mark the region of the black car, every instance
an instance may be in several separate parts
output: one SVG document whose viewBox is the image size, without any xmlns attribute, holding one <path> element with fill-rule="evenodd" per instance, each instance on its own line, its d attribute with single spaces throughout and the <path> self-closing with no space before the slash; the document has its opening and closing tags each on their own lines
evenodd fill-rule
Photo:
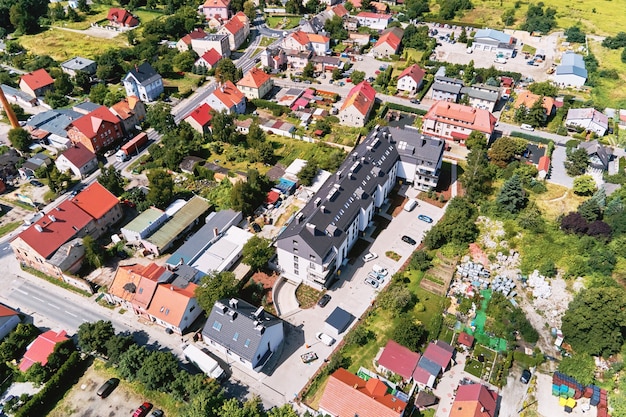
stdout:
<svg viewBox="0 0 626 417">
<path fill-rule="evenodd" d="M 102 398 L 106 398 L 118 385 L 120 381 L 118 378 L 112 378 L 108 380 L 99 388 L 98 392 L 97 390 L 97 395 Z"/>
<path fill-rule="evenodd" d="M 520 381 L 525 384 L 528 384 L 531 378 L 531 373 L 529 370 L 525 369 L 525 371 L 524 369 L 520 378 Z"/>
<path fill-rule="evenodd" d="M 402 237 L 402 241 L 411 245 L 415 245 L 417 242 L 412 238 L 408 236 L 404 235 Z"/>
<path fill-rule="evenodd" d="M 153 417 L 162 417 L 164 416 L 164 412 L 163 411 L 159 409 L 155 409 L 151 414 L 150 416 Z"/>
<path fill-rule="evenodd" d="M 44 184 L 37 180 L 34 180 L 34 179 L 30 181 L 30 184 L 36 187 L 44 187 Z"/>
<path fill-rule="evenodd" d="M 324 294 L 320 299 L 317 304 L 321 307 L 325 307 L 331 299 L 331 296 L 328 294 Z"/>
</svg>

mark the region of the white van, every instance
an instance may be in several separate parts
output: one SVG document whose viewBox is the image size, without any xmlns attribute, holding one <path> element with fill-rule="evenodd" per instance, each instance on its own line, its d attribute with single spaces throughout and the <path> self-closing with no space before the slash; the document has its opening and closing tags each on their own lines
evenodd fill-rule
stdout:
<svg viewBox="0 0 626 417">
<path fill-rule="evenodd" d="M 405 203 L 404 208 L 404 210 L 408 212 L 412 211 L 414 208 L 418 206 L 418 201 L 415 199 L 410 199 Z"/>
<path fill-rule="evenodd" d="M 374 266 L 373 264 L 372 271 L 373 271 L 377 274 L 383 276 L 387 276 L 388 272 L 387 269 L 377 264 L 375 264 Z"/>
<path fill-rule="evenodd" d="M 528 124 L 523 124 L 519 127 L 524 130 L 533 131 L 535 130 L 534 127 Z"/>
<path fill-rule="evenodd" d="M 494 60 L 495 63 L 504 64 L 508 63 L 507 62 L 506 58 L 500 57 L 499 57 Z"/>
</svg>

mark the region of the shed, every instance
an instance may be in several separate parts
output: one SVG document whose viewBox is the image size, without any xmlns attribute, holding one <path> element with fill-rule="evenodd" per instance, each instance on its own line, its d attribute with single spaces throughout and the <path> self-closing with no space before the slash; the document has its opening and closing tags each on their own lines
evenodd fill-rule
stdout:
<svg viewBox="0 0 626 417">
<path fill-rule="evenodd" d="M 465 332 L 461 332 L 459 335 L 457 340 L 459 344 L 466 346 L 470 348 L 473 346 L 474 340 L 474 336 L 470 335 L 469 334 Z"/>
<path fill-rule="evenodd" d="M 424 408 L 432 406 L 437 404 L 438 400 L 436 396 L 426 391 L 420 390 L 415 399 L 415 405 L 419 408 Z"/>
<path fill-rule="evenodd" d="M 353 315 L 339 307 L 337 307 L 328 317 L 325 321 L 325 327 L 327 332 L 331 334 L 331 336 L 337 336 L 344 332 L 347 329 L 354 319 Z"/>
</svg>

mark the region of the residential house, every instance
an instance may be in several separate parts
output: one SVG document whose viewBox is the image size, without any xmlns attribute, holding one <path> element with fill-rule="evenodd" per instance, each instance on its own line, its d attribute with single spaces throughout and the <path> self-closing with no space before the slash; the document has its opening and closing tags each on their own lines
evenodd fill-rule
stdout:
<svg viewBox="0 0 626 417">
<path fill-rule="evenodd" d="M 370 4 L 374 11 L 378 13 L 385 13 L 389 11 L 389 9 L 388 5 L 383 2 L 373 1 L 371 1 Z"/>
<path fill-rule="evenodd" d="M 22 157 L 18 151 L 13 148 L 6 148 L 2 154 L 0 154 L 0 178 L 6 181 L 14 178 L 18 173 L 17 167 L 22 160 Z"/>
<path fill-rule="evenodd" d="M 36 97 L 44 96 L 45 93 L 54 89 L 54 80 L 44 68 L 22 75 L 20 80 L 19 87 L 22 91 L 31 96 Z"/>
<path fill-rule="evenodd" d="M 393 374 L 400 376 L 405 383 L 411 380 L 413 372 L 420 358 L 420 354 L 412 351 L 392 340 L 389 340 L 376 361 L 378 365 L 377 370 L 383 374 L 389 377 Z"/>
<path fill-rule="evenodd" d="M 150 318 L 147 311 L 158 286 L 159 280 L 163 275 L 168 276 L 169 270 L 154 263 L 146 265 L 139 264 L 125 265 L 118 266 L 115 275 L 106 295 L 108 302 L 115 304 L 120 304 L 123 308 L 147 319 Z"/>
<path fill-rule="evenodd" d="M 179 163 L 179 167 L 181 172 L 186 174 L 193 175 L 197 166 L 204 163 L 206 159 L 195 156 L 190 155 L 183 158 L 181 162 Z"/>
<path fill-rule="evenodd" d="M 212 18 L 215 18 L 219 20 L 224 21 L 228 20 L 230 15 L 230 0 L 206 0 L 203 5 L 199 6 L 199 10 L 205 17 L 208 20 Z"/>
<path fill-rule="evenodd" d="M 449 417 L 466 417 L 470 416 L 483 417 L 496 417 L 498 408 L 498 393 L 484 385 L 479 383 L 471 383 L 473 384 L 459 385 L 457 389 L 453 404 L 450 409 Z"/>
<path fill-rule="evenodd" d="M 612 148 L 600 144 L 598 140 L 592 140 L 594 141 L 581 142 L 578 147 L 580 149 L 585 149 L 589 157 L 589 166 L 594 169 L 604 171 L 608 171 L 610 163 L 614 158 Z"/>
<path fill-rule="evenodd" d="M 310 50 L 310 41 L 307 33 L 300 31 L 296 31 L 289 34 L 283 38 L 281 45 L 285 50 L 298 51 L 306 51 Z"/>
<path fill-rule="evenodd" d="M 461 94 L 467 97 L 468 102 L 471 107 L 480 109 L 484 109 L 490 112 L 494 111 L 495 107 L 499 100 L 501 91 L 499 87 L 490 86 L 485 84 L 476 84 L 469 87 L 463 87 L 461 90 Z"/>
<path fill-rule="evenodd" d="M 264 49 L 260 54 L 261 63 L 263 67 L 267 67 L 271 70 L 276 71 L 284 70 L 287 64 L 287 57 L 285 51 L 279 47 L 273 48 L 267 47 L 269 48 Z"/>
<path fill-rule="evenodd" d="M 308 50 L 297 51 L 299 50 L 290 50 L 286 51 L 287 64 L 290 68 L 299 69 L 303 68 L 307 65 L 313 54 L 312 51 Z"/>
<path fill-rule="evenodd" d="M 209 70 L 215 67 L 222 57 L 216 50 L 212 48 L 204 53 L 201 57 L 197 59 L 194 65 L 198 67 L 202 66 Z"/>
<path fill-rule="evenodd" d="M 554 82 L 561 87 L 582 87 L 585 83 L 587 79 L 588 73 L 582 56 L 571 52 L 567 52 L 562 55 L 561 63 L 557 67 L 553 77 Z"/>
<path fill-rule="evenodd" d="M 339 17 L 343 19 L 344 17 L 348 17 L 349 16 L 349 12 L 348 11 L 344 5 L 340 3 L 341 4 L 337 4 L 330 8 L 330 12 L 334 15 Z"/>
<path fill-rule="evenodd" d="M 314 65 L 316 72 L 331 72 L 336 69 L 342 70 L 344 67 L 344 60 L 338 57 L 334 56 L 322 56 L 316 55 L 310 60 Z"/>
<path fill-rule="evenodd" d="M 306 17 L 302 18 L 299 23 L 299 30 L 303 32 L 311 34 L 315 34 L 320 33 L 324 31 L 324 27 L 325 21 L 330 18 L 330 14 L 325 10 L 314 16 Z"/>
<path fill-rule="evenodd" d="M 258 126 L 263 130 L 269 134 L 273 134 L 288 137 L 292 137 L 296 129 L 296 128 L 293 124 L 279 120 L 270 120 Z"/>
<path fill-rule="evenodd" d="M 127 97 L 132 96 L 136 96 L 145 102 L 152 102 L 157 100 L 164 91 L 163 81 L 161 75 L 156 72 L 148 62 L 145 62 L 139 66 L 136 66 L 126 75 L 122 81 L 125 88 Z"/>
<path fill-rule="evenodd" d="M 208 104 L 204 103 L 195 109 L 188 115 L 184 119 L 192 128 L 198 132 L 203 135 L 210 131 L 210 123 L 212 119 L 211 108 Z"/>
<path fill-rule="evenodd" d="M 14 310 L 3 305 L 0 305 L 0 341 L 12 331 L 21 321 L 18 312 Z"/>
<path fill-rule="evenodd" d="M 188 328 L 200 315 L 202 311 L 195 296 L 195 290 L 197 286 L 195 283 L 183 281 L 179 284 L 174 283 L 158 285 L 155 292 L 147 312 L 150 317 L 151 321 L 177 334 L 182 335 L 184 330 Z"/>
<path fill-rule="evenodd" d="M 472 45 L 473 49 L 479 51 L 491 51 L 495 52 L 498 48 L 500 44 L 509 44 L 516 45 L 516 39 L 500 31 L 492 29 L 481 29 L 476 31 Z"/>
<path fill-rule="evenodd" d="M 454 349 L 448 344 L 442 341 L 438 340 L 430 343 L 421 357 L 416 368 L 413 373 L 413 379 L 422 390 L 426 387 L 433 388 L 436 380 L 439 375 L 447 370 L 453 357 Z"/>
<path fill-rule="evenodd" d="M 325 56 L 326 52 L 330 50 L 330 38 L 326 36 L 319 34 L 308 33 L 307 35 L 309 42 L 310 48 L 314 53 L 316 55 L 321 56 Z"/>
<path fill-rule="evenodd" d="M 110 107 L 111 112 L 120 119 L 124 132 L 129 136 L 137 130 L 140 130 L 141 124 L 144 120 L 146 115 L 146 109 L 144 103 L 136 96 L 131 95 Z"/>
<path fill-rule="evenodd" d="M 212 93 L 208 97 L 206 101 L 212 109 L 218 112 L 225 111 L 230 114 L 234 113 L 243 114 L 246 108 L 246 99 L 244 94 L 230 81 L 226 81 Z"/>
<path fill-rule="evenodd" d="M 354 127 L 363 127 L 366 123 L 375 102 L 375 98 L 376 92 L 366 80 L 351 89 L 339 111 L 339 117 L 342 124 Z"/>
<path fill-rule="evenodd" d="M 608 129 L 608 117 L 601 112 L 593 108 L 581 108 L 579 109 L 569 109 L 566 117 L 565 124 L 568 128 L 581 128 L 588 132 L 592 132 L 602 138 Z"/>
<path fill-rule="evenodd" d="M 361 12 L 356 15 L 359 25 L 367 27 L 371 29 L 380 31 L 385 30 L 392 19 L 392 14 L 384 14 L 368 12 Z"/>
<path fill-rule="evenodd" d="M 235 120 L 236 131 L 242 134 L 247 135 L 249 132 L 250 127 L 253 123 L 253 119 L 246 119 L 244 120 Z"/>
<path fill-rule="evenodd" d="M 13 103 L 25 107 L 34 107 L 39 104 L 39 100 L 34 96 L 21 90 L 11 87 L 3 83 L 0 87 L 6 98 L 9 103 Z"/>
<path fill-rule="evenodd" d="M 350 16 L 348 16 L 343 18 L 343 28 L 351 32 L 354 31 L 358 30 L 359 25 L 359 21 L 356 17 Z"/>
<path fill-rule="evenodd" d="M 191 39 L 191 44 L 192 48 L 197 55 L 201 57 L 208 51 L 214 48 L 221 57 L 228 57 L 231 55 L 230 42 L 228 35 L 220 34 L 208 34 L 203 38 Z"/>
<path fill-rule="evenodd" d="M 423 133 L 448 140 L 453 140 L 462 143 L 467 139 L 472 131 L 478 131 L 483 133 L 488 141 L 494 132 L 495 126 L 497 120 L 493 114 L 486 110 L 474 108 L 459 104 L 442 101 L 437 101 L 431 107 L 423 119 L 422 131 Z"/>
<path fill-rule="evenodd" d="M 171 266 L 184 264 L 188 265 L 205 274 L 227 271 L 231 269 L 237 261 L 241 258 L 244 244 L 253 236 L 250 232 L 237 226 L 243 219 L 241 212 L 236 212 L 232 210 L 222 210 L 208 215 L 203 226 L 194 234 L 175 252 L 167 259 L 166 263 Z"/>
<path fill-rule="evenodd" d="M 183 37 L 176 43 L 176 48 L 182 53 L 191 50 L 192 46 L 191 39 L 201 39 L 207 36 L 207 34 L 204 30 L 200 28 L 196 28 L 188 34 Z"/>
<path fill-rule="evenodd" d="M 349 33 L 348 37 L 349 35 L 348 41 L 344 41 L 344 42 L 348 42 L 352 44 L 362 46 L 366 46 L 370 41 L 370 35 L 366 33 L 360 34 L 362 33 Z"/>
<path fill-rule="evenodd" d="M 261 307 L 256 307 L 240 299 L 235 298 L 231 299 L 222 299 L 216 302 L 210 312 L 206 323 L 202 331 L 202 335 L 204 343 L 225 355 L 228 360 L 234 360 L 252 370 L 260 372 L 271 357 L 280 350 L 284 340 L 284 326 L 282 320 L 267 312 Z"/>
<path fill-rule="evenodd" d="M 118 198 L 96 181 L 75 196 L 70 198 L 70 201 L 94 219 L 94 228 L 90 234 L 94 237 L 98 237 L 102 235 L 112 226 L 120 221 L 123 216 L 123 210 Z"/>
<path fill-rule="evenodd" d="M 84 178 L 98 168 L 98 163 L 96 154 L 87 149 L 82 143 L 78 143 L 78 144 L 71 146 L 65 151 L 55 160 L 55 164 L 61 173 L 70 170 L 75 177 Z"/>
<path fill-rule="evenodd" d="M 116 8 L 110 8 L 107 17 L 108 22 L 109 20 L 109 25 L 119 27 L 128 28 L 135 27 L 139 25 L 139 20 L 128 11 L 124 9 Z"/>
<path fill-rule="evenodd" d="M 77 73 L 81 72 L 91 76 L 95 75 L 97 68 L 96 62 L 87 58 L 81 57 L 75 57 L 71 59 L 66 61 L 61 64 L 61 70 L 71 76 L 75 77 Z"/>
<path fill-rule="evenodd" d="M 237 82 L 238 89 L 250 100 L 262 98 L 273 89 L 273 81 L 270 75 L 269 75 L 262 70 L 254 67 L 246 73 L 242 79 Z"/>
<path fill-rule="evenodd" d="M 54 352 L 56 345 L 71 339 L 64 330 L 57 332 L 53 330 L 49 330 L 39 335 L 26 349 L 27 349 L 18 367 L 20 371 L 27 372 L 30 367 L 36 363 L 40 363 L 43 367 L 47 364 L 49 356 Z"/>
<path fill-rule="evenodd" d="M 454 103 L 458 102 L 463 86 L 463 81 L 459 79 L 447 77 L 440 74 L 445 74 L 445 67 L 441 67 L 435 76 L 431 89 L 430 96 L 433 101 L 445 101 Z"/>
<path fill-rule="evenodd" d="M 18 171 L 23 179 L 28 179 L 36 177 L 36 171 L 40 168 L 49 166 L 52 162 L 50 158 L 47 154 L 43 153 L 37 153 L 31 157 L 26 160 L 19 169 Z"/>
<path fill-rule="evenodd" d="M 402 38 L 403 38 L 404 32 L 401 28 L 397 27 L 392 27 L 394 28 L 387 29 L 383 32 L 376 43 L 372 49 L 373 56 L 377 58 L 388 58 L 392 55 L 396 54 L 399 50 Z"/>
<path fill-rule="evenodd" d="M 87 149 L 96 154 L 102 152 L 106 149 L 114 146 L 119 143 L 124 136 L 123 128 L 120 119 L 116 116 L 105 106 L 101 106 L 97 109 L 71 122 L 66 129 L 68 138 L 75 144 L 82 143 Z"/>
<path fill-rule="evenodd" d="M 538 167 L 537 165 L 538 171 L 538 177 L 543 180 L 549 176 L 551 167 L 551 161 L 550 159 L 546 154 L 539 159 Z"/>
<path fill-rule="evenodd" d="M 467 348 L 472 348 L 474 344 L 475 338 L 475 337 L 471 335 L 464 331 L 463 331 L 458 334 L 457 341 L 460 345 L 464 346 Z"/>
<path fill-rule="evenodd" d="M 388 386 L 378 378 L 371 378 L 366 381 L 342 368 L 340 368 L 331 374 L 329 378 L 319 403 L 319 412 L 323 415 L 328 415 L 334 417 L 403 417 L 407 404 L 403 401 L 388 392 Z"/>
<path fill-rule="evenodd" d="M 249 35 L 250 31 L 249 22 L 245 15 L 241 12 L 234 16 L 219 29 L 217 34 L 223 35 L 227 35 L 229 40 L 229 46 L 231 51 L 237 50 L 245 42 Z"/>
<path fill-rule="evenodd" d="M 512 106 L 516 109 L 523 105 L 526 109 L 527 113 L 540 99 L 542 102 L 542 106 L 544 109 L 544 114 L 545 120 L 555 112 L 555 102 L 552 97 L 544 96 L 540 96 L 529 91 L 525 90 L 518 93 L 515 101 Z"/>
<path fill-rule="evenodd" d="M 398 91 L 406 91 L 412 94 L 417 93 L 421 88 L 423 84 L 424 77 L 426 73 L 417 63 L 408 67 L 402 71 L 398 77 L 397 86 Z"/>
<path fill-rule="evenodd" d="M 416 130 L 408 126 L 404 129 L 392 127 L 388 129 L 397 149 L 399 155 L 398 170 L 397 175 L 415 188 L 422 191 L 429 191 L 436 188 L 440 175 L 445 145 L 443 140 L 434 138 L 420 133 Z"/>
</svg>

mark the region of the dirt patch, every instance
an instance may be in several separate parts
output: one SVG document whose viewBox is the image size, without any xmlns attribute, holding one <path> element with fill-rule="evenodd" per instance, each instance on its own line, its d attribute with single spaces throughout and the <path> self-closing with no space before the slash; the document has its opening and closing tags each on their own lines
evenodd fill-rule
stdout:
<svg viewBox="0 0 626 417">
<path fill-rule="evenodd" d="M 405 196 L 396 193 L 389 197 L 390 205 L 386 213 L 395 217 L 402 211 L 404 204 L 407 199 Z"/>
<path fill-rule="evenodd" d="M 276 281 L 280 277 L 275 273 L 269 274 L 265 272 L 255 272 L 243 288 L 241 292 L 241 295 L 243 299 L 255 305 L 261 304 L 271 310 L 273 310 L 272 290 Z"/>
<path fill-rule="evenodd" d="M 447 291 L 454 276 L 456 265 L 458 261 L 458 258 L 449 259 L 443 256 L 439 253 L 437 253 L 438 264 L 426 272 L 423 278 L 420 282 L 420 287 L 436 295 L 445 296 Z"/>
</svg>

